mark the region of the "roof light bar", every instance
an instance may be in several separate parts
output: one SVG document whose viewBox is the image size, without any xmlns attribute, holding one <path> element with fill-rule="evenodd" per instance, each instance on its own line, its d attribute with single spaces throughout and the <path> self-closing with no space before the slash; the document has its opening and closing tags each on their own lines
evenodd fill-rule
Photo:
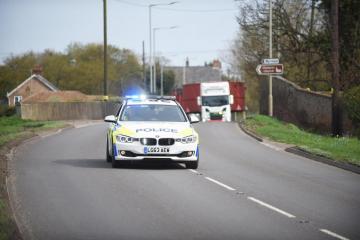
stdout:
<svg viewBox="0 0 360 240">
<path fill-rule="evenodd" d="M 125 96 L 125 99 L 130 99 L 137 100 L 135 99 L 142 100 L 148 99 L 165 100 L 176 100 L 176 97 L 174 96 L 167 96 L 151 95 L 128 95 L 130 96 Z"/>
</svg>

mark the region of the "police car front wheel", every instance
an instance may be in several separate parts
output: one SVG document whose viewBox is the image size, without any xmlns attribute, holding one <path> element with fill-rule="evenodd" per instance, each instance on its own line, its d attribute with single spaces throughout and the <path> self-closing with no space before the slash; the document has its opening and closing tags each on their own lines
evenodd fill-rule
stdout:
<svg viewBox="0 0 360 240">
<path fill-rule="evenodd" d="M 189 169 L 197 169 L 198 168 L 199 160 L 197 160 L 197 161 L 185 163 L 186 168 Z"/>
</svg>

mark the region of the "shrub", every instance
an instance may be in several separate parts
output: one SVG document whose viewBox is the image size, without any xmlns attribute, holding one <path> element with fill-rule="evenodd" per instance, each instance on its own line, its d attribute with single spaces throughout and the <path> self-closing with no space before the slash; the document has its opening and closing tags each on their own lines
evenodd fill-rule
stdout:
<svg viewBox="0 0 360 240">
<path fill-rule="evenodd" d="M 15 107 L 10 107 L 7 105 L 0 105 L 0 117 L 5 116 L 12 116 L 16 114 L 16 110 Z"/>
<path fill-rule="evenodd" d="M 351 88 L 344 93 L 344 105 L 347 113 L 349 117 L 353 122 L 355 127 L 356 128 L 355 133 L 359 138 L 360 136 L 360 86 L 356 86 L 356 87 Z"/>
</svg>

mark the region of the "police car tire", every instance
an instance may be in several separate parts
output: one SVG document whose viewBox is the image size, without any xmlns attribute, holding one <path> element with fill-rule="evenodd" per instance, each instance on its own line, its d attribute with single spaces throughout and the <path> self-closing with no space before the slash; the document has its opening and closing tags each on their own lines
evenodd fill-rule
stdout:
<svg viewBox="0 0 360 240">
<path fill-rule="evenodd" d="M 115 157 L 111 157 L 112 168 L 117 168 L 119 165 L 117 162 L 114 158 Z"/>
<path fill-rule="evenodd" d="M 107 140 L 106 143 L 107 141 L 106 146 L 106 160 L 107 162 L 111 162 L 112 161 L 111 157 L 109 153 L 109 151 L 108 138 Z"/>
<path fill-rule="evenodd" d="M 197 169 L 198 168 L 199 160 L 199 158 L 197 161 L 193 162 L 189 162 L 185 164 L 186 168 L 189 169 Z"/>
</svg>

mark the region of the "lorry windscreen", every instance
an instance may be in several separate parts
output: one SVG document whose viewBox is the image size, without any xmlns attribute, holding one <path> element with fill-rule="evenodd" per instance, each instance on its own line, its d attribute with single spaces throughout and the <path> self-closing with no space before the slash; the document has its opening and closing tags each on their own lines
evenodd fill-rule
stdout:
<svg viewBox="0 0 360 240">
<path fill-rule="evenodd" d="M 221 96 L 203 96 L 202 99 L 202 105 L 204 106 L 208 106 L 212 107 L 215 106 L 219 106 L 228 105 L 229 103 L 229 96 L 227 95 L 223 95 Z"/>
</svg>

